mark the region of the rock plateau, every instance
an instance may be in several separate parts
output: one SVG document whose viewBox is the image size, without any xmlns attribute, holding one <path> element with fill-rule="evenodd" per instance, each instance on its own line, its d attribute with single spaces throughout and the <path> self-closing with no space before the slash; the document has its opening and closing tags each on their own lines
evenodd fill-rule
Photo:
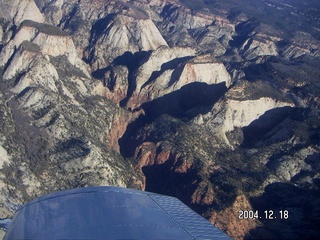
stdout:
<svg viewBox="0 0 320 240">
<path fill-rule="evenodd" d="M 85 186 L 114 185 L 146 190 L 177 197 L 234 239 L 316 239 L 320 232 L 316 225 L 319 220 L 320 146 L 319 95 L 320 65 L 319 3 L 315 1 L 250 1 L 240 4 L 234 1 L 148 0 L 125 1 L 121 0 L 50 0 L 0 1 L 0 227 L 3 235 L 17 207 L 48 192 Z M 241 210 L 263 212 L 268 210 L 289 212 L 289 218 L 269 220 L 264 218 L 238 219 Z"/>
</svg>

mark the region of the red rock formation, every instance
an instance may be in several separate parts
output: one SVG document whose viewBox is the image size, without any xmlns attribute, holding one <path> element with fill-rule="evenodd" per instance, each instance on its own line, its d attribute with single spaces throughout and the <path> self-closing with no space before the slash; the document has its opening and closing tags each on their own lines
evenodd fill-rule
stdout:
<svg viewBox="0 0 320 240">
<path fill-rule="evenodd" d="M 206 205 L 210 205 L 214 202 L 214 198 L 215 198 L 213 189 L 211 183 L 210 183 L 203 181 L 198 184 L 198 187 L 192 196 L 192 204 Z"/>
<path fill-rule="evenodd" d="M 213 224 L 226 232 L 230 236 L 234 239 L 237 240 L 243 239 L 249 232 L 251 230 L 255 228 L 259 225 L 259 221 L 254 219 L 239 219 L 239 211 L 246 210 L 253 210 L 246 196 L 240 193 L 236 198 L 233 204 L 229 207 L 221 211 L 217 212 L 212 212 L 209 220 Z"/>
<path fill-rule="evenodd" d="M 110 148 L 120 153 L 120 147 L 118 141 L 124 134 L 129 123 L 134 121 L 140 114 L 143 114 L 143 110 L 141 110 L 134 113 L 129 112 L 125 111 L 122 111 L 120 115 L 116 115 L 112 124 L 112 128 L 107 137 L 107 143 Z"/>
</svg>

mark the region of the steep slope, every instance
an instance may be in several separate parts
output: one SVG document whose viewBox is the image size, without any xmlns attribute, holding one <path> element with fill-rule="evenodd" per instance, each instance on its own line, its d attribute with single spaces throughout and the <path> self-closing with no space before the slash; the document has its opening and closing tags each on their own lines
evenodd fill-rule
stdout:
<svg viewBox="0 0 320 240">
<path fill-rule="evenodd" d="M 288 239 L 315 238 L 320 234 L 315 224 L 319 221 L 319 100 L 319 24 L 316 3 L 292 1 L 247 1 L 251 4 L 240 4 L 235 0 L 217 1 L 162 0 L 158 1 L 124 1 L 30 0 L 0 2 L 0 10 L 9 14 L 0 14 L 0 88 L 0 197 L 3 203 L 0 208 L 0 227 L 5 229 L 15 209 L 23 203 L 42 194 L 62 189 L 96 185 L 114 185 L 130 187 L 176 196 L 235 239 L 274 238 Z M 266 219 L 264 210 L 272 210 L 275 214 L 287 210 L 288 219 Z M 261 218 L 239 218 L 242 210 L 259 212 Z"/>
<path fill-rule="evenodd" d="M 133 172 L 133 168 L 114 150 L 117 146 L 112 142 L 113 126 L 117 125 L 117 121 L 130 120 L 133 116 L 109 101 L 91 93 L 93 82 L 86 65 L 78 56 L 71 37 L 56 27 L 28 20 L 24 20 L 20 25 L 10 42 L 4 45 L 1 54 L 2 75 L 1 80 L 1 153 L 1 180 L 2 218 L 11 216 L 13 211 L 21 204 L 37 196 L 57 190 L 83 186 L 102 185 L 135 186 L 139 189 L 139 176 Z"/>
</svg>

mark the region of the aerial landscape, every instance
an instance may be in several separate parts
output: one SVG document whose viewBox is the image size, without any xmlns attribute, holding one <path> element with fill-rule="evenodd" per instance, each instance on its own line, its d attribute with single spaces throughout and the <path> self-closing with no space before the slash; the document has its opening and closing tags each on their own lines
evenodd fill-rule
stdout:
<svg viewBox="0 0 320 240">
<path fill-rule="evenodd" d="M 40 0 L 0 0 L 0 236 L 3 237 L 16 210 L 22 205 L 42 195 L 68 189 L 97 186 L 117 186 L 152 192 L 176 197 L 233 239 L 319 239 L 320 201 L 320 2 L 315 0 Z"/>
</svg>

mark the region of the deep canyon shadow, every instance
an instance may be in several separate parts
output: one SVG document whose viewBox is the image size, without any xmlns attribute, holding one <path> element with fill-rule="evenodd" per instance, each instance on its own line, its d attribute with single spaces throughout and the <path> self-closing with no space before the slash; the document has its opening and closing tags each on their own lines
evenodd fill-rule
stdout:
<svg viewBox="0 0 320 240">
<path fill-rule="evenodd" d="M 133 122 L 129 124 L 123 136 L 119 140 L 120 152 L 123 157 L 132 157 L 137 146 L 139 146 L 143 141 L 143 139 L 136 139 L 134 136 L 140 128 L 145 126 L 164 114 L 178 118 L 187 120 L 191 119 L 199 114 L 204 114 L 210 111 L 215 103 L 226 93 L 227 89 L 225 83 L 209 85 L 205 83 L 195 82 L 187 85 L 178 90 L 158 98 L 152 101 L 142 104 L 141 108 L 145 111 L 145 115 L 142 115 Z"/>
<path fill-rule="evenodd" d="M 226 93 L 227 89 L 224 83 L 209 85 L 205 83 L 198 82 L 194 82 L 182 87 L 180 90 L 167 94 L 152 101 L 142 104 L 142 108 L 144 109 L 146 115 L 150 121 L 152 121 L 162 115 L 165 114 L 178 118 L 185 118 L 190 119 L 200 114 L 204 114 L 210 111 L 213 105 Z"/>
<path fill-rule="evenodd" d="M 277 108 L 270 110 L 266 112 L 256 120 L 246 127 L 242 128 L 244 137 L 244 139 L 241 146 L 245 148 L 250 148 L 255 146 L 255 144 L 262 140 L 266 134 L 279 124 L 285 119 L 293 113 L 293 108 L 289 107 L 280 107 L 282 108 Z"/>
<path fill-rule="evenodd" d="M 165 163 L 158 165 L 145 166 L 142 170 L 147 180 L 146 183 L 146 191 L 172 196 L 176 197 L 189 206 L 191 201 L 190 197 L 195 190 L 196 190 L 197 186 L 194 182 L 200 181 L 196 171 L 189 171 L 186 173 L 181 173 L 174 171 L 173 166 L 175 165 L 173 159 L 168 159 Z M 171 185 L 174 183 L 174 186 Z"/>
<path fill-rule="evenodd" d="M 318 190 L 302 189 L 291 184 L 277 182 L 269 185 L 265 188 L 265 192 L 259 197 L 254 197 L 250 199 L 253 209 L 258 210 L 261 217 L 260 220 L 264 223 L 264 227 L 258 227 L 250 231 L 249 235 L 244 239 L 318 239 L 320 231 L 317 225 L 320 219 L 320 199 Z M 265 211 L 268 211 L 268 217 L 272 213 L 272 219 L 265 219 Z M 288 215 L 285 217 L 279 213 L 281 212 L 287 211 Z"/>
</svg>

